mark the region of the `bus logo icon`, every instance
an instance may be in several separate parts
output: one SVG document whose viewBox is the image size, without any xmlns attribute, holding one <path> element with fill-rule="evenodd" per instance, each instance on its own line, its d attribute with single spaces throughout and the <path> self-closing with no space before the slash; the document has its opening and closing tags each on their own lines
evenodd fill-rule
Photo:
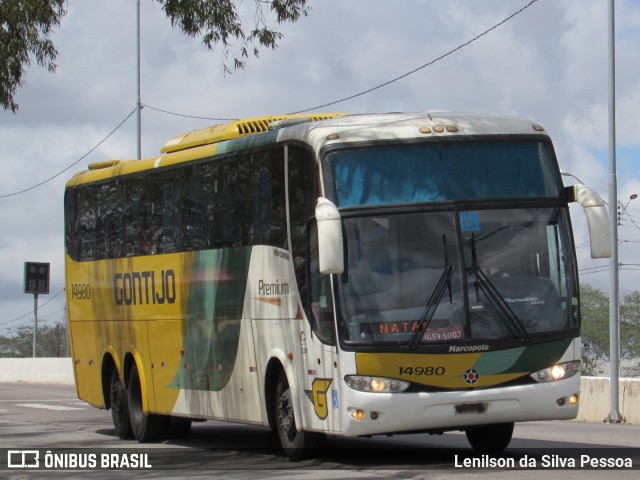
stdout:
<svg viewBox="0 0 640 480">
<path fill-rule="evenodd" d="M 469 369 L 464 373 L 464 378 L 465 382 L 469 384 L 476 384 L 479 378 L 479 374 L 473 369 Z"/>
<path fill-rule="evenodd" d="M 39 468 L 39 450 L 8 450 L 7 455 L 7 468 Z"/>
</svg>

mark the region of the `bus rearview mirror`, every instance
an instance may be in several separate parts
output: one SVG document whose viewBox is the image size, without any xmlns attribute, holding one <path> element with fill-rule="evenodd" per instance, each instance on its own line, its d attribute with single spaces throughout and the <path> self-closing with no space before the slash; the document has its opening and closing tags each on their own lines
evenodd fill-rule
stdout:
<svg viewBox="0 0 640 480">
<path fill-rule="evenodd" d="M 582 184 L 577 184 L 570 187 L 566 187 L 567 200 L 577 202 L 583 208 L 587 221 L 590 239 L 591 253 L 591 258 L 609 258 L 612 254 L 612 247 L 610 233 L 610 226 L 607 208 L 605 203 L 598 193 L 589 187 Z"/>
<path fill-rule="evenodd" d="M 319 197 L 317 203 L 315 210 L 315 216 L 317 224 L 318 252 L 319 268 L 320 274 L 339 274 L 343 272 L 344 268 L 344 256 L 343 247 L 342 226 L 340 214 L 336 206 L 330 201 L 323 197 Z"/>
</svg>

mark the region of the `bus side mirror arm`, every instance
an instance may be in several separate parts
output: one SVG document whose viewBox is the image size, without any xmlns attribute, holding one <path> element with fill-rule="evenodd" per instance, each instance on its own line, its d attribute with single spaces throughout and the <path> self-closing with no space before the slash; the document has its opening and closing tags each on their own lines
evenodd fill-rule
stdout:
<svg viewBox="0 0 640 480">
<path fill-rule="evenodd" d="M 339 274 L 343 272 L 344 268 L 344 259 L 342 225 L 340 214 L 336 206 L 330 201 L 323 197 L 319 197 L 317 203 L 315 210 L 315 217 L 317 224 L 318 252 L 319 268 L 320 274 Z"/>
<path fill-rule="evenodd" d="M 568 202 L 576 202 L 583 208 L 587 220 L 590 238 L 591 252 L 591 258 L 609 258 L 612 254 L 612 249 L 609 218 L 606 204 L 596 191 L 587 186 L 581 184 L 577 184 L 569 187 L 565 187 L 565 195 Z"/>
</svg>

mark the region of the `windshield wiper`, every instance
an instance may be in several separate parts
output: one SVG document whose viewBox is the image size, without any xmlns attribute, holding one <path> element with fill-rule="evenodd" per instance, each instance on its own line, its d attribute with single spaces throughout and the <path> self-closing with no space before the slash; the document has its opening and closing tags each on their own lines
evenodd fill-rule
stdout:
<svg viewBox="0 0 640 480">
<path fill-rule="evenodd" d="M 480 289 L 492 302 L 509 322 L 512 327 L 518 332 L 524 342 L 528 342 L 530 338 L 526 328 L 517 315 L 506 302 L 498 290 L 486 274 L 480 267 L 475 267 L 476 280 Z"/>
<path fill-rule="evenodd" d="M 445 267 L 438 281 L 427 302 L 425 309 L 418 322 L 417 328 L 413 333 L 406 348 L 414 351 L 420 338 L 428 328 L 431 321 L 444 294 L 445 291 L 448 287 L 450 303 L 452 302 L 451 281 L 455 267 L 449 263 L 448 258 L 446 244 L 446 234 L 443 234 L 443 241 Z"/>
<path fill-rule="evenodd" d="M 476 278 L 475 286 L 476 292 L 476 297 L 478 297 L 478 289 L 480 289 L 507 320 L 509 324 L 519 335 L 523 342 L 528 342 L 530 339 L 527 329 L 517 315 L 506 302 L 504 298 L 484 271 L 478 265 L 475 244 L 475 236 L 471 236 L 472 254 L 472 266 L 466 269 L 470 273 L 475 274 Z"/>
</svg>

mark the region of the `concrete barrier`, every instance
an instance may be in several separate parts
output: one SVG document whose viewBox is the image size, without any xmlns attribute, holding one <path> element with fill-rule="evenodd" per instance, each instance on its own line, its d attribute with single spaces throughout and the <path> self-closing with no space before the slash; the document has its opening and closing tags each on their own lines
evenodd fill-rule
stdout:
<svg viewBox="0 0 640 480">
<path fill-rule="evenodd" d="M 16 382 L 64 384 L 73 385 L 74 381 L 72 362 L 70 358 L 0 358 L 0 382 L 18 383 Z M 577 421 L 600 423 L 604 421 L 610 412 L 610 401 L 609 378 L 605 377 L 581 377 L 581 389 L 580 408 Z M 627 424 L 640 425 L 640 379 L 634 379 L 622 378 L 620 382 L 619 390 L 620 394 L 620 412 L 624 417 Z"/>
<path fill-rule="evenodd" d="M 580 407 L 577 421 L 592 422 L 603 422 L 608 416 L 610 412 L 610 383 L 608 377 L 581 377 L 581 390 Z M 627 423 L 635 425 L 640 425 L 640 379 L 621 378 L 619 384 L 619 395 L 620 401 L 619 410 Z"/>
<path fill-rule="evenodd" d="M 19 383 L 17 382 L 34 383 L 63 384 L 74 385 L 74 379 L 73 368 L 71 358 L 0 358 L 0 382 Z"/>
</svg>

